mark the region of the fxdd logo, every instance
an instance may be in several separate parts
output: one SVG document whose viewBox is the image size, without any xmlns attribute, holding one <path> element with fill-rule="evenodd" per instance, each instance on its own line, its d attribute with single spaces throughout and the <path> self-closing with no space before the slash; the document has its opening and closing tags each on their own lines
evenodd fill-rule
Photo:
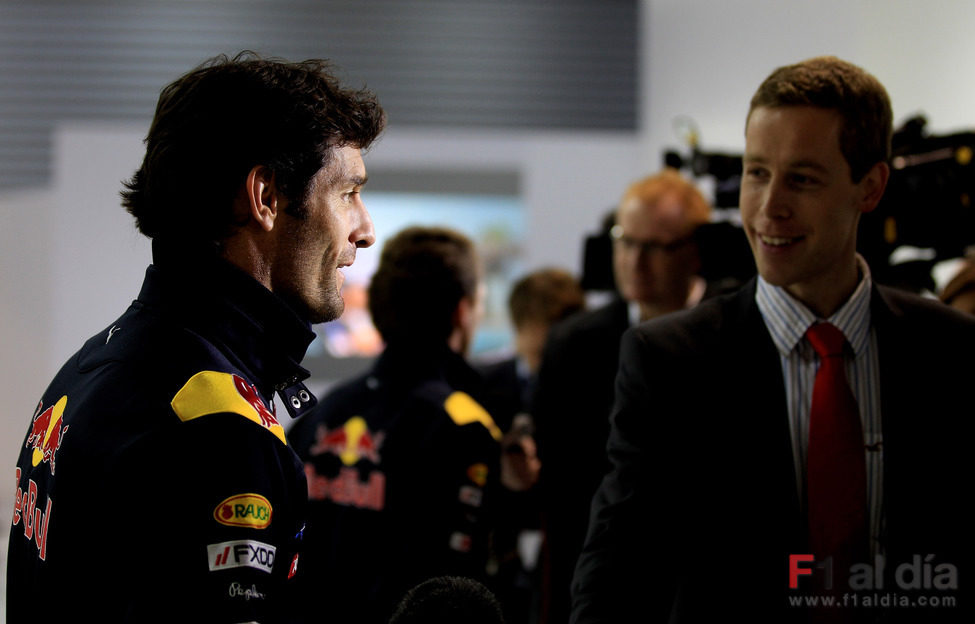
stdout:
<svg viewBox="0 0 975 624">
<path fill-rule="evenodd" d="M 254 568 L 270 574 L 273 568 L 276 547 L 255 540 L 239 540 L 207 545 L 210 572 L 226 569 L 245 567 Z"/>
</svg>

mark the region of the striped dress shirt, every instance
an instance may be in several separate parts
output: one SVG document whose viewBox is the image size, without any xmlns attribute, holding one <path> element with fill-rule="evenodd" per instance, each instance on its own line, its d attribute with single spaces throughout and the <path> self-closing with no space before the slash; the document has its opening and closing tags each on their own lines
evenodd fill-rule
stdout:
<svg viewBox="0 0 975 624">
<path fill-rule="evenodd" d="M 883 524 L 883 456 L 880 402 L 880 381 L 875 332 L 871 328 L 870 316 L 871 280 L 869 269 L 864 260 L 858 256 L 861 280 L 853 294 L 829 319 L 821 319 L 783 289 L 772 285 L 759 276 L 756 294 L 757 304 L 779 354 L 785 386 L 792 443 L 800 501 L 805 501 L 806 465 L 810 412 L 814 382 L 819 363 L 819 357 L 804 336 L 807 329 L 817 321 L 828 321 L 842 331 L 853 351 L 845 356 L 845 368 L 848 380 L 858 405 L 864 434 L 871 555 L 883 554 L 882 540 Z"/>
</svg>

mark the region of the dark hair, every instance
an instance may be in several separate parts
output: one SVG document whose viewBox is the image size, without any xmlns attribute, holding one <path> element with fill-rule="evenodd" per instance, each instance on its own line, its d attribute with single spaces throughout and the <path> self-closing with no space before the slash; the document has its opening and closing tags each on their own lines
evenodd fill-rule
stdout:
<svg viewBox="0 0 975 624">
<path fill-rule="evenodd" d="M 779 68 L 772 72 L 760 86 L 751 100 L 749 114 L 758 107 L 809 106 L 837 111 L 843 119 L 840 140 L 840 148 L 851 169 L 853 182 L 859 182 L 876 163 L 887 162 L 890 156 L 892 129 L 892 110 L 889 97 L 883 85 L 873 76 L 858 66 L 831 56 L 823 56 Z"/>
<path fill-rule="evenodd" d="M 163 89 L 147 136 L 144 161 L 122 193 L 123 205 L 135 218 L 138 229 L 149 238 L 163 237 L 218 246 L 238 226 L 233 212 L 234 200 L 250 169 L 261 164 L 273 172 L 278 189 L 286 196 L 295 215 L 301 217 L 312 177 L 328 163 L 332 148 L 344 146 L 367 148 L 383 130 L 386 117 L 372 92 L 343 89 L 331 74 L 328 61 L 314 60 L 293 63 L 278 59 L 264 59 L 251 52 L 243 52 L 231 59 L 221 55 L 207 61 Z"/>
<path fill-rule="evenodd" d="M 446 340 L 453 327 L 453 315 L 462 297 L 475 297 L 480 275 L 474 244 L 464 235 L 448 228 L 412 226 L 400 231 L 384 244 L 377 269 L 369 286 L 369 308 L 374 324 L 386 343 L 409 340 L 426 343 Z"/>
<path fill-rule="evenodd" d="M 551 325 L 582 309 L 585 304 L 585 296 L 578 280 L 567 270 L 556 268 L 545 268 L 527 274 L 516 282 L 511 291 L 508 301 L 510 315 L 515 328 L 520 327 L 527 322 L 537 321 L 546 325 Z"/>
<path fill-rule="evenodd" d="M 392 615 L 388 624 L 504 624 L 502 608 L 495 595 L 483 584 L 470 578 L 451 576 L 440 576 L 423 582 L 413 588 L 406 593 Z"/>
</svg>

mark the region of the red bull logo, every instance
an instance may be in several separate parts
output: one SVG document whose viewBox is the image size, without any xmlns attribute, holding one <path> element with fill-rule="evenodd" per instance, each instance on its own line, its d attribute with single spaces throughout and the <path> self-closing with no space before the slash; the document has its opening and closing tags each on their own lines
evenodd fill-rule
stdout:
<svg viewBox="0 0 975 624">
<path fill-rule="evenodd" d="M 354 466 L 360 459 L 366 459 L 379 465 L 381 457 L 379 451 L 384 439 L 384 433 L 374 433 L 369 430 L 365 419 L 359 416 L 354 416 L 347 421 L 338 429 L 330 430 L 322 424 L 316 433 L 316 442 L 309 451 L 313 456 L 329 453 L 337 455 L 345 466 Z"/>
<path fill-rule="evenodd" d="M 20 483 L 22 472 L 19 466 L 16 471 L 17 488 L 15 494 L 14 512 L 12 522 L 12 527 L 16 527 L 23 522 L 24 536 L 28 541 L 35 541 L 38 551 L 38 555 L 41 560 L 46 560 L 47 544 L 47 535 L 52 511 L 53 501 L 51 497 L 47 496 L 46 505 L 42 505 L 41 496 L 43 492 L 39 490 L 38 484 L 32 479 L 28 480 L 26 492 L 22 487 Z"/>
<path fill-rule="evenodd" d="M 308 488 L 308 500 L 319 501 L 330 500 L 338 504 L 379 511 L 383 510 L 385 505 L 385 475 L 377 469 L 371 471 L 366 481 L 361 480 L 357 469 L 348 467 L 342 467 L 337 476 L 331 478 L 318 474 L 312 464 L 308 463 L 304 466 Z"/>
<path fill-rule="evenodd" d="M 380 449 L 384 440 L 384 432 L 375 433 L 370 431 L 364 418 L 355 415 L 337 429 L 330 430 L 322 424 L 316 433 L 316 442 L 310 450 L 312 457 L 328 453 L 337 456 L 343 465 L 337 476 L 331 478 L 317 474 L 312 463 L 305 465 L 310 500 L 331 500 L 340 504 L 375 510 L 383 510 L 385 497 L 385 476 L 378 466 L 381 460 Z M 369 470 L 368 477 L 363 477 L 354 466 L 363 458 L 376 465 Z"/>
<path fill-rule="evenodd" d="M 192 376 L 172 399 L 171 405 L 176 415 L 184 422 L 212 414 L 223 413 L 235 413 L 267 429 L 283 443 L 287 444 L 284 429 L 278 422 L 273 408 L 266 405 L 255 387 L 239 375 L 214 371 L 200 371 Z"/>
<path fill-rule="evenodd" d="M 489 473 L 489 469 L 487 465 L 483 463 L 477 463 L 468 467 L 467 471 L 467 475 L 470 480 L 483 488 L 487 482 Z"/>
<path fill-rule="evenodd" d="M 67 395 L 60 398 L 55 404 L 42 412 L 43 402 L 39 403 L 35 412 L 31 429 L 25 444 L 25 448 L 33 448 L 32 465 L 36 467 L 43 462 L 49 463 L 52 475 L 56 467 L 55 461 L 56 453 L 69 426 L 61 426 L 62 419 L 67 401 Z"/>
<path fill-rule="evenodd" d="M 274 413 L 268 409 L 259 395 L 254 385 L 250 384 L 238 375 L 232 375 L 235 386 L 238 392 L 257 412 L 263 426 L 269 428 L 279 424 Z"/>
</svg>

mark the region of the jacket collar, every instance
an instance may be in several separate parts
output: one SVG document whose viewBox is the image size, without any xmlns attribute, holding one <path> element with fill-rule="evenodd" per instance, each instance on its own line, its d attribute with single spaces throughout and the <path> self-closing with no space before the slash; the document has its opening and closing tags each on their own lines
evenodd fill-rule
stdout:
<svg viewBox="0 0 975 624">
<path fill-rule="evenodd" d="M 372 375 L 381 383 L 390 386 L 411 386 L 419 380 L 440 379 L 452 387 L 476 395 L 480 394 L 482 382 L 480 375 L 470 365 L 463 356 L 453 351 L 446 345 L 422 345 L 406 343 L 389 343 L 375 363 Z"/>
<path fill-rule="evenodd" d="M 267 398 L 277 390 L 281 395 L 286 407 L 293 416 L 310 409 L 316 401 L 301 383 L 311 374 L 300 365 L 308 346 L 315 337 L 310 325 L 280 298 L 251 277 L 230 264 L 210 254 L 188 252 L 154 241 L 153 246 L 154 263 L 148 268 L 139 301 L 170 314 L 212 343 L 246 373 Z M 295 398 L 303 391 L 302 400 L 295 403 Z"/>
</svg>

